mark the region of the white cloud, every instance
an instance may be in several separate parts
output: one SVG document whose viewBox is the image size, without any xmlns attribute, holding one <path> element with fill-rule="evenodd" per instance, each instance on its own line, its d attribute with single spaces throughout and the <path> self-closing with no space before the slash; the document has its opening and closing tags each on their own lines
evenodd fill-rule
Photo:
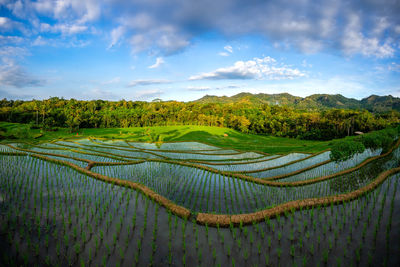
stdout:
<svg viewBox="0 0 400 267">
<path fill-rule="evenodd" d="M 44 80 L 36 78 L 31 75 L 23 68 L 14 61 L 13 60 L 3 59 L 3 63 L 0 67 L 0 86 L 12 87 L 21 88 L 26 87 L 30 87 L 43 86 L 45 82 Z"/>
<path fill-rule="evenodd" d="M 359 98 L 368 96 L 373 93 L 380 94 L 367 86 L 363 80 L 356 77 L 344 76 L 337 76 L 326 79 L 310 79 L 294 82 L 290 81 L 280 82 L 273 82 L 266 84 L 265 83 L 251 86 L 245 86 L 246 91 L 254 94 L 259 93 L 275 94 L 282 93 L 288 93 L 296 96 L 305 97 L 314 94 L 341 94 L 347 97 Z M 229 91 L 235 93 L 242 92 L 243 88 L 238 91 Z"/>
<path fill-rule="evenodd" d="M 6 57 L 6 59 L 8 62 L 10 58 L 23 58 L 26 56 L 30 55 L 30 53 L 26 48 L 14 46 L 1 46 L 0 49 L 0 56 L 4 61 Z"/>
<path fill-rule="evenodd" d="M 0 17 L 0 28 L 7 29 L 9 29 L 11 26 L 10 19 L 9 19 L 6 17 Z"/>
<path fill-rule="evenodd" d="M 154 47 L 162 50 L 166 54 L 172 54 L 183 49 L 184 48 L 189 45 L 189 41 L 183 36 L 179 34 L 170 28 L 166 27 L 166 28 L 157 29 L 157 28 L 144 32 L 135 34 L 131 37 L 130 42 L 133 52 L 137 53 Z"/>
<path fill-rule="evenodd" d="M 123 25 L 127 28 L 131 28 L 137 30 L 147 30 L 156 26 L 156 22 L 154 18 L 149 14 L 145 13 L 137 13 L 139 14 L 128 16 L 129 17 L 124 17 L 120 19 L 122 25 Z"/>
<path fill-rule="evenodd" d="M 112 30 L 111 35 L 111 41 L 109 47 L 108 47 L 109 49 L 117 44 L 121 38 L 124 34 L 126 30 L 124 26 L 120 26 Z"/>
<path fill-rule="evenodd" d="M 224 50 L 228 51 L 229 53 L 233 53 L 233 49 L 232 46 L 228 45 L 224 47 Z"/>
<path fill-rule="evenodd" d="M 19 36 L 8 36 L 0 35 L 0 45 L 11 44 L 18 44 L 22 43 L 25 39 Z"/>
<path fill-rule="evenodd" d="M 114 77 L 113 79 L 106 81 L 102 82 L 103 85 L 117 84 L 118 83 L 121 81 L 120 77 Z"/>
<path fill-rule="evenodd" d="M 164 59 L 162 57 L 158 57 L 157 59 L 156 57 L 156 62 L 152 65 L 147 68 L 151 69 L 154 69 L 159 67 L 164 63 Z"/>
<path fill-rule="evenodd" d="M 362 32 L 362 28 L 361 19 L 359 15 L 355 13 L 348 14 L 348 22 L 342 37 L 341 41 L 341 45 L 343 50 L 346 55 L 352 55 L 358 53 L 367 56 L 373 56 L 379 58 L 383 58 L 392 57 L 395 51 L 388 40 L 383 43 L 376 37 L 369 38 L 364 36 Z"/>
<path fill-rule="evenodd" d="M 85 99 L 92 100 L 100 99 L 105 100 L 103 99 L 112 100 L 117 100 L 118 98 L 118 96 L 113 93 L 113 92 L 99 88 L 96 87 L 84 92 L 83 94 Z"/>
<path fill-rule="evenodd" d="M 384 17 L 380 17 L 375 19 L 375 26 L 372 30 L 371 34 L 378 37 L 380 36 L 390 27 L 390 23 L 386 20 L 388 19 Z"/>
<path fill-rule="evenodd" d="M 173 25 L 165 24 L 160 24 L 159 22 L 152 20 L 146 15 L 140 14 L 139 17 L 144 17 L 144 20 L 134 19 L 123 19 L 123 24 L 126 26 L 127 32 L 132 33 L 129 42 L 132 47 L 132 52 L 137 53 L 147 50 L 158 50 L 164 54 L 173 54 L 182 50 L 189 45 L 189 39 L 187 35 L 181 32 L 179 28 Z"/>
<path fill-rule="evenodd" d="M 50 15 L 56 19 L 60 20 L 69 19 L 76 19 L 77 23 L 85 23 L 89 21 L 93 21 L 99 17 L 101 13 L 100 2 L 95 0 L 87 0 L 83 1 L 73 0 L 59 0 L 55 1 L 49 0 L 39 0 L 39 1 L 32 3 L 34 9 L 39 13 L 47 15 Z"/>
<path fill-rule="evenodd" d="M 233 66 L 228 67 L 224 68 L 220 68 L 212 72 L 191 76 L 188 80 L 201 80 L 205 79 L 210 80 L 233 79 L 257 79 L 261 80 L 264 79 L 273 80 L 292 79 L 306 76 L 305 73 L 301 72 L 300 70 L 291 68 L 285 65 L 278 65 L 275 59 L 268 57 L 263 58 L 254 58 L 253 60 L 245 61 L 239 61 L 235 62 Z"/>
<path fill-rule="evenodd" d="M 52 25 L 45 23 L 41 23 L 40 28 L 42 32 L 60 33 L 63 35 L 74 35 L 80 33 L 86 32 L 88 29 L 88 27 L 84 25 L 74 24 L 67 24 L 69 23 L 63 24 L 58 24 Z"/>
<path fill-rule="evenodd" d="M 306 59 L 303 60 L 301 65 L 303 66 L 301 67 L 310 68 L 312 67 L 312 64 L 308 63 Z"/>
<path fill-rule="evenodd" d="M 47 45 L 47 41 L 39 35 L 34 41 L 32 44 L 34 46 L 40 46 Z"/>
<path fill-rule="evenodd" d="M 22 1 L 20 0 L 16 1 L 10 1 L 7 5 L 7 6 L 12 12 L 16 17 L 22 18 L 26 15 L 27 11 L 27 5 L 24 5 Z M 29 0 L 27 3 L 29 3 L 30 4 Z"/>
<path fill-rule="evenodd" d="M 28 31 L 23 24 L 19 22 L 6 17 L 0 17 L 0 32 L 11 32 L 15 30 L 16 30 L 24 34 L 28 34 L 29 33 Z"/>
<path fill-rule="evenodd" d="M 206 86 L 189 86 L 185 88 L 189 91 L 199 91 L 197 92 L 207 91 L 211 90 L 211 88 Z"/>
<path fill-rule="evenodd" d="M 396 25 L 394 28 L 394 31 L 398 34 L 400 34 L 400 25 Z"/>
<path fill-rule="evenodd" d="M 156 42 L 159 47 L 165 51 L 165 53 L 170 54 L 174 53 L 181 50 L 189 45 L 189 42 L 185 36 L 178 32 L 177 31 L 174 27 L 162 27 L 160 30 L 160 35 L 158 39 Z"/>
<path fill-rule="evenodd" d="M 323 49 L 323 45 L 320 41 L 307 38 L 300 37 L 299 39 L 298 37 L 297 44 L 298 46 L 301 51 L 307 54 L 313 54 L 318 52 L 322 50 Z"/>
<path fill-rule="evenodd" d="M 136 94 L 135 95 L 138 100 L 147 100 L 155 98 L 159 98 L 160 96 L 160 95 L 164 93 L 162 90 L 156 89 L 152 89 L 154 90 L 144 90 L 136 92 Z"/>
<path fill-rule="evenodd" d="M 252 35 L 266 37 L 270 43 L 283 43 L 289 47 L 308 53 L 339 50 L 346 55 L 360 54 L 364 56 L 382 58 L 393 56 L 399 42 L 400 24 L 398 1 L 389 0 L 372 1 L 318 0 L 314 1 L 304 0 L 293 2 L 274 0 L 269 1 L 257 0 L 252 1 L 222 0 L 212 2 L 212 9 L 209 1 L 179 1 L 170 1 L 167 6 L 174 12 L 165 12 L 166 6 L 165 1 L 155 0 L 138 0 L 132 1 L 106 0 L 0 0 L 1 5 L 20 20 L 15 21 L 4 16 L 0 17 L 0 31 L 17 30 L 28 36 L 35 37 L 42 30 L 67 36 L 84 33 L 103 34 L 101 30 L 95 29 L 96 23 L 102 28 L 106 21 L 113 25 L 117 25 L 108 37 L 110 41 L 109 47 L 118 44 L 125 35 L 134 53 L 146 51 L 168 55 L 179 52 L 189 46 L 192 39 L 207 32 L 218 32 L 230 39 Z M 220 55 L 225 56 L 235 52 L 231 45 L 226 45 Z M 353 14 L 360 17 L 356 23 L 351 22 Z"/>
<path fill-rule="evenodd" d="M 225 47 L 224 45 L 224 50 L 226 51 L 220 52 L 219 51 L 218 55 L 226 57 L 233 53 L 233 49 L 232 46 L 228 45 L 226 45 Z"/>
<path fill-rule="evenodd" d="M 396 63 L 397 62 L 392 62 L 388 67 L 388 69 L 389 71 L 400 72 L 400 64 Z"/>
<path fill-rule="evenodd" d="M 150 79 L 148 80 L 134 80 L 130 82 L 127 86 L 129 87 L 142 86 L 158 84 L 166 84 L 172 82 L 168 80 L 154 79 Z"/>
</svg>

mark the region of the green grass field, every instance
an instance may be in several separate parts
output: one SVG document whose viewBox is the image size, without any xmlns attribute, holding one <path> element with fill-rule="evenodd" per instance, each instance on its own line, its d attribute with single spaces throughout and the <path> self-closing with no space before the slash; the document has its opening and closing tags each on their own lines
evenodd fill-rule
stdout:
<svg viewBox="0 0 400 267">
<path fill-rule="evenodd" d="M 57 131 L 42 131 L 39 129 L 28 129 L 31 140 L 36 142 L 47 141 L 60 138 L 79 138 L 92 136 L 97 137 L 134 140 L 134 141 L 153 142 L 161 141 L 165 142 L 176 141 L 197 141 L 211 144 L 216 146 L 247 151 L 260 151 L 273 154 L 280 153 L 287 153 L 295 151 L 313 153 L 329 148 L 329 141 L 310 141 L 279 137 L 248 134 L 241 133 L 232 129 L 219 127 L 197 126 L 185 125 L 187 126 L 166 126 L 144 127 L 122 128 L 84 128 L 79 130 L 79 132 L 70 133 L 69 129 L 61 128 Z M 0 127 L 6 129 L 6 133 L 14 132 L 18 128 L 24 127 L 27 128 L 24 124 L 0 122 Z M 40 136 L 41 132 L 44 135 Z"/>
</svg>

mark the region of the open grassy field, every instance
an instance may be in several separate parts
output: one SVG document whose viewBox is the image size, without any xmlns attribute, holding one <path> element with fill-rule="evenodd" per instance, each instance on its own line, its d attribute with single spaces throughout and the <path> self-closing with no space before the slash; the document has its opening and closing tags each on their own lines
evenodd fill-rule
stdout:
<svg viewBox="0 0 400 267">
<path fill-rule="evenodd" d="M 287 140 L 281 147 L 269 149 L 270 154 L 254 151 L 238 151 L 239 143 L 249 142 L 254 137 L 272 147 L 274 138 L 245 135 L 222 128 L 196 127 L 183 126 L 166 128 L 152 128 L 153 134 L 146 135 L 146 129 L 127 129 L 125 133 L 118 133 L 116 129 L 102 130 L 101 135 L 111 138 L 94 137 L 95 131 L 83 129 L 78 138 L 62 131 L 54 133 L 64 138 L 36 143 L 9 140 L 0 145 L 0 261 L 6 265 L 73 266 L 289 266 L 339 266 L 343 265 L 364 266 L 397 266 L 400 262 L 399 252 L 400 192 L 400 141 L 394 141 L 389 150 L 368 149 L 342 162 L 332 162 L 324 145 L 314 154 L 298 152 L 294 140 Z M 154 138 L 154 132 L 163 136 L 164 141 L 180 141 L 159 143 L 139 142 Z M 282 155 L 271 151 L 283 152 L 291 143 L 295 152 Z M 229 146 L 226 137 L 237 141 L 236 145 Z M 200 136 L 202 140 L 209 138 L 205 143 L 192 141 Z M 216 142 L 226 144 L 217 147 Z"/>
<path fill-rule="evenodd" d="M 314 153 L 329 148 L 329 141 L 311 141 L 271 136 L 266 136 L 249 134 L 245 134 L 231 129 L 219 127 L 195 126 L 162 126 L 158 127 L 148 127 L 144 128 L 140 127 L 126 128 L 88 129 L 82 129 L 77 132 L 70 133 L 68 129 L 61 128 L 57 131 L 45 131 L 41 137 L 39 129 L 31 129 L 27 130 L 31 137 L 38 137 L 32 141 L 48 141 L 60 138 L 68 138 L 97 137 L 121 139 L 125 139 L 146 142 L 151 142 L 162 141 L 166 142 L 177 141 L 198 141 L 207 143 L 221 147 L 237 149 L 247 151 L 260 151 L 268 153 L 285 153 L 298 151 L 299 152 Z M 25 126 L 20 124 L 12 123 L 0 122 L 0 128 L 5 128 L 9 132 Z"/>
</svg>

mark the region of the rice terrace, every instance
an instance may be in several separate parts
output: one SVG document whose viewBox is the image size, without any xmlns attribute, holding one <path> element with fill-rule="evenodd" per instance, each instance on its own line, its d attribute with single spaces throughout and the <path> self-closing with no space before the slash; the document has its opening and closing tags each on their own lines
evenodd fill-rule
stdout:
<svg viewBox="0 0 400 267">
<path fill-rule="evenodd" d="M 367 146 L 364 151 L 335 161 L 334 151 L 326 149 L 314 153 L 294 152 L 275 154 L 222 147 L 198 141 L 142 142 L 126 139 L 75 136 L 41 142 L 3 142 L 0 146 L 1 261 L 7 265 L 90 266 L 184 266 L 194 264 L 200 266 L 335 266 L 348 264 L 355 266 L 396 266 L 399 262 L 400 166 L 400 152 L 397 129 L 387 129 L 358 138 Z M 378 140 L 377 135 L 390 140 L 384 148 L 371 144 L 371 140 Z"/>
<path fill-rule="evenodd" d="M 153 267 L 265 267 L 400 267 L 400 0 L 87 0 L 0 0 L 0 267 L 70 267 Z"/>
</svg>

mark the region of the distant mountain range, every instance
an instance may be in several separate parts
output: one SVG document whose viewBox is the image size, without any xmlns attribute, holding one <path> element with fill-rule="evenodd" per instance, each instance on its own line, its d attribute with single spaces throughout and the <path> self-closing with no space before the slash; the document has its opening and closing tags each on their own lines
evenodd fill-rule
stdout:
<svg viewBox="0 0 400 267">
<path fill-rule="evenodd" d="M 351 98 L 347 98 L 339 94 L 334 95 L 324 94 L 314 94 L 303 98 L 286 93 L 278 94 L 265 94 L 261 93 L 257 94 L 245 93 L 240 93 L 230 97 L 225 96 L 219 97 L 217 96 L 207 95 L 193 102 L 200 103 L 222 103 L 245 102 L 251 103 L 255 105 L 269 104 L 270 105 L 283 105 L 303 109 L 317 109 L 332 108 L 355 109 L 366 109 L 373 112 L 383 112 L 393 110 L 400 111 L 400 98 L 391 96 L 392 95 L 384 96 L 372 95 L 361 100 Z"/>
</svg>

